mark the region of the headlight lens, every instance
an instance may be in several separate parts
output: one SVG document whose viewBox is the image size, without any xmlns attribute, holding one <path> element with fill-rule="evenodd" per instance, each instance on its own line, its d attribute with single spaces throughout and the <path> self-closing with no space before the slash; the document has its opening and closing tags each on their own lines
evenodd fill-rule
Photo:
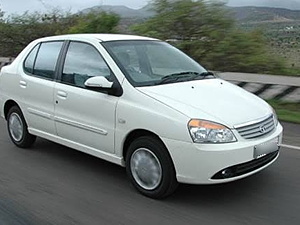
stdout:
<svg viewBox="0 0 300 225">
<path fill-rule="evenodd" d="M 278 118 L 275 110 L 273 110 L 275 109 L 271 107 L 273 111 L 273 117 L 275 126 L 279 125 L 278 124 Z"/>
<path fill-rule="evenodd" d="M 216 123 L 208 121 L 202 120 L 192 119 L 188 124 L 189 131 L 194 142 L 197 143 L 226 143 L 235 142 L 236 140 L 235 136 L 234 135 L 231 130 L 223 125 Z"/>
</svg>

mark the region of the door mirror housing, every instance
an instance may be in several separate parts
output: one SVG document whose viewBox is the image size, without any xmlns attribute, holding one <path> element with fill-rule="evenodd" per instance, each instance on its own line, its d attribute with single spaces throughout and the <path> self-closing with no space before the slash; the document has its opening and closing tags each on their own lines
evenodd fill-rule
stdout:
<svg viewBox="0 0 300 225">
<path fill-rule="evenodd" d="M 123 94 L 123 91 L 118 81 L 117 80 L 113 82 L 108 81 L 105 77 L 101 76 L 94 76 L 96 77 L 92 77 L 86 80 L 84 84 L 86 88 L 90 89 L 91 90 L 97 91 L 105 93 L 119 97 Z"/>
<path fill-rule="evenodd" d="M 111 89 L 113 86 L 113 82 L 109 82 L 105 77 L 101 76 L 95 76 L 90 78 L 85 81 L 84 85 L 89 88 L 96 88 Z"/>
</svg>

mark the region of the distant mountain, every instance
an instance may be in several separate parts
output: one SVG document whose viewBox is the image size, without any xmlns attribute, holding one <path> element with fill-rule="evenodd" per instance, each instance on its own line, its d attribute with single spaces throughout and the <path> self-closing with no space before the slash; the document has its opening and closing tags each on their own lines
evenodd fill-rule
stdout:
<svg viewBox="0 0 300 225">
<path fill-rule="evenodd" d="M 262 21 L 269 22 L 279 22 L 294 21 L 299 20 L 300 22 L 300 10 L 292 10 L 280 8 L 258 7 L 254 7 L 248 6 L 250 7 L 232 7 L 231 10 L 233 11 L 235 19 L 240 22 L 264 22 Z"/>
<path fill-rule="evenodd" d="M 102 6 L 97 6 L 85 9 L 81 11 L 81 13 L 98 12 L 104 11 L 107 12 L 111 12 L 117 14 L 122 18 L 146 18 L 150 17 L 154 15 L 154 13 L 151 9 L 151 7 L 150 5 L 146 5 L 146 6 L 140 9 L 132 9 L 125 6 L 118 6 L 104 5 L 100 5 Z"/>
<path fill-rule="evenodd" d="M 261 7 L 247 6 L 245 7 L 229 7 L 233 14 L 233 17 L 239 22 L 264 22 L 262 21 L 271 22 L 297 21 L 300 20 L 300 10 L 293 10 L 281 8 L 267 7 Z M 81 13 L 98 12 L 104 11 L 107 12 L 112 12 L 118 14 L 126 23 L 137 22 L 146 19 L 156 14 L 152 9 L 150 4 L 140 9 L 132 9 L 125 6 L 115 6 L 107 5 L 97 6 L 83 10 Z M 260 0 L 264 1 L 268 2 L 268 0 Z M 277 0 L 272 1 L 277 2 Z M 289 2 L 288 0 L 285 1 Z M 256 0 L 250 0 L 255 1 Z"/>
<path fill-rule="evenodd" d="M 300 1 L 298 0 L 225 0 L 223 1 L 228 2 L 228 6 L 238 7 L 245 6 L 268 7 L 281 8 L 284 8 L 294 10 L 300 10 Z"/>
</svg>

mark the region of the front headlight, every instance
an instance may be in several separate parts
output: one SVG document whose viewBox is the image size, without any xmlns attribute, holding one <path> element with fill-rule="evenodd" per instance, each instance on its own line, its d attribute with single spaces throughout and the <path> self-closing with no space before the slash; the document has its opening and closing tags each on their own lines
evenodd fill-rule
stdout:
<svg viewBox="0 0 300 225">
<path fill-rule="evenodd" d="M 278 124 L 278 118 L 276 112 L 273 107 L 271 107 L 273 112 L 273 118 L 275 126 L 276 128 Z"/>
<path fill-rule="evenodd" d="M 197 143 L 227 143 L 234 142 L 237 140 L 231 130 L 223 125 L 216 123 L 208 121 L 195 119 L 193 119 L 189 121 L 188 125 L 189 131 L 194 142 Z"/>
</svg>

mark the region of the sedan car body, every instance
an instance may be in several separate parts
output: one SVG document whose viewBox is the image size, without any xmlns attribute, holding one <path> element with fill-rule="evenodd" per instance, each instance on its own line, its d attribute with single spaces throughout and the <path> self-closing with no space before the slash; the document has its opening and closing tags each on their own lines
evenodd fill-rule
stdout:
<svg viewBox="0 0 300 225">
<path fill-rule="evenodd" d="M 9 134 L 13 142 L 20 147 L 29 147 L 34 143 L 36 135 L 126 167 L 128 175 L 133 184 L 142 194 L 154 198 L 161 198 L 170 195 L 176 188 L 178 183 L 211 184 L 231 181 L 245 177 L 257 172 L 273 163 L 278 156 L 282 135 L 282 126 L 278 123 L 276 114 L 268 104 L 256 96 L 236 86 L 218 78 L 176 48 L 160 40 L 138 36 L 103 34 L 84 34 L 48 37 L 36 40 L 29 44 L 19 55 L 11 65 L 2 68 L 0 79 L 0 113 L 7 121 Z"/>
</svg>

